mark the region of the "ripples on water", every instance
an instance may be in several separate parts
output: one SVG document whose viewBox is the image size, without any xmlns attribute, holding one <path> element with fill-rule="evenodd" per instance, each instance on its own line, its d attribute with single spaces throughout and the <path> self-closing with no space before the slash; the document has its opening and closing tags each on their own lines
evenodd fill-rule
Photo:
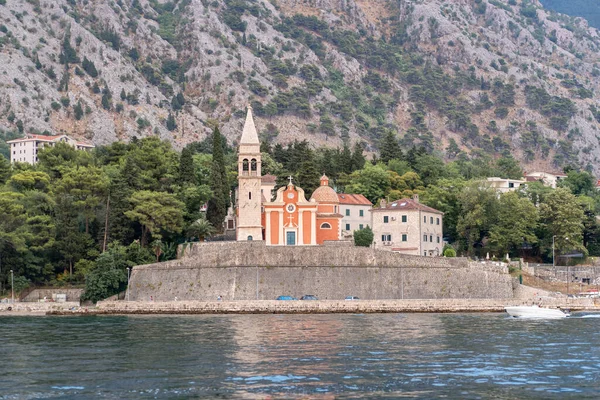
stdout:
<svg viewBox="0 0 600 400">
<path fill-rule="evenodd" d="M 62 399 L 207 398 L 426 398 L 600 398 L 600 378 L 599 319 L 592 315 L 552 321 L 528 321 L 511 319 L 502 314 L 373 314 L 369 315 L 289 315 L 58 317 L 0 317 L 0 399 L 58 398 Z"/>
</svg>

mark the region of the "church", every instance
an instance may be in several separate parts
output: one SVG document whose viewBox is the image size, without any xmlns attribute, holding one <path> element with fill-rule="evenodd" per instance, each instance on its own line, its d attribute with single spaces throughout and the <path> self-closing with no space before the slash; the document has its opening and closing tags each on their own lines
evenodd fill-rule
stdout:
<svg viewBox="0 0 600 400">
<path fill-rule="evenodd" d="M 338 195 L 329 185 L 329 179 L 324 174 L 320 180 L 320 185 L 314 192 L 309 200 L 306 199 L 303 189 L 294 185 L 291 176 L 287 185 L 278 189 L 273 199 L 270 192 L 274 185 L 274 179 L 270 176 L 262 176 L 260 145 L 252 114 L 252 110 L 249 106 L 239 146 L 238 161 L 238 182 L 236 215 L 237 219 L 236 230 L 236 241 L 264 240 L 267 245 L 279 246 L 312 245 L 321 245 L 326 241 L 338 241 L 342 233 L 342 217 Z"/>
</svg>

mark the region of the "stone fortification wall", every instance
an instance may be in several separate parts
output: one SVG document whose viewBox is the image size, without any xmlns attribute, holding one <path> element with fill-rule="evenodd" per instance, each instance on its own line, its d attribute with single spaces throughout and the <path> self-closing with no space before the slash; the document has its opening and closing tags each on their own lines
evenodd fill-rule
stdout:
<svg viewBox="0 0 600 400">
<path fill-rule="evenodd" d="M 347 296 L 357 296 L 364 300 L 399 299 L 496 298 L 513 298 L 511 278 L 501 267 L 470 264 L 464 259 L 430 258 L 404 255 L 365 248 L 343 246 L 267 247 L 262 243 L 229 243 L 198 244 L 186 249 L 182 258 L 168 262 L 134 267 L 131 276 L 129 298 L 133 301 L 161 301 L 186 300 L 211 301 L 220 296 L 225 300 L 269 300 L 281 295 L 300 297 L 305 294 L 313 294 L 324 300 L 343 299 Z"/>
</svg>

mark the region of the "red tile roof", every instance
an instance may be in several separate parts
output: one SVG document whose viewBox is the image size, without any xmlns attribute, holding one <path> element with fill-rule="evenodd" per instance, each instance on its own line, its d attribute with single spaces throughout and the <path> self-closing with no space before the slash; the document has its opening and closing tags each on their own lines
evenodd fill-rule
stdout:
<svg viewBox="0 0 600 400">
<path fill-rule="evenodd" d="M 361 194 L 352 194 L 340 193 L 342 194 L 338 194 L 339 203 L 341 204 L 350 205 L 359 205 L 372 206 L 372 204 L 366 197 Z"/>
<path fill-rule="evenodd" d="M 7 143 L 17 142 L 35 140 L 53 141 L 55 139 L 63 135 L 48 136 L 46 135 L 27 135 L 26 137 L 12 140 L 11 141 L 7 141 Z"/>
<path fill-rule="evenodd" d="M 273 175 L 268 174 L 261 176 L 261 182 L 264 183 L 276 183 L 277 177 Z"/>
<path fill-rule="evenodd" d="M 393 211 L 414 210 L 440 214 L 443 214 L 443 212 L 427 206 L 423 204 L 412 199 L 405 198 L 399 200 L 388 203 L 385 208 L 378 207 L 374 207 L 372 211 Z"/>
</svg>

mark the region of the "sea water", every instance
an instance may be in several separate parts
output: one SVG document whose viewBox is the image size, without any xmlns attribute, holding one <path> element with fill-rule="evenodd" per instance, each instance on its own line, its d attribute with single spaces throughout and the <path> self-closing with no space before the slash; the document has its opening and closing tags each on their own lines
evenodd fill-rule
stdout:
<svg viewBox="0 0 600 400">
<path fill-rule="evenodd" d="M 373 314 L 357 315 L 316 315 L 79 316 L 75 317 L 0 317 L 0 399 L 90 399 L 283 398 L 322 399 L 345 398 L 449 398 L 453 399 L 504 398 L 595 398 L 600 398 L 600 318 L 594 314 L 578 314 L 564 320 L 532 321 L 512 319 L 503 314 Z"/>
</svg>

